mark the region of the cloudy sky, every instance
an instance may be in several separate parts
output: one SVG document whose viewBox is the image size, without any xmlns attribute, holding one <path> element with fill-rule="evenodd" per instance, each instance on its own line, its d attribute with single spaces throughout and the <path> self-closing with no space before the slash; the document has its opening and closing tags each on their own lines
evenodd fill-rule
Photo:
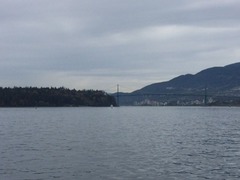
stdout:
<svg viewBox="0 0 240 180">
<path fill-rule="evenodd" d="M 21 86 L 34 86 L 43 87 L 50 86 L 59 87 L 63 86 L 72 89 L 98 89 L 112 92 L 116 90 L 116 85 L 120 84 L 121 90 L 127 92 L 135 90 L 150 84 L 169 80 L 179 75 L 190 73 L 194 74 L 203 69 L 214 66 L 222 66 L 240 61 L 240 0 L 235 0 L 0 0 L 0 86 L 6 87 Z"/>
</svg>

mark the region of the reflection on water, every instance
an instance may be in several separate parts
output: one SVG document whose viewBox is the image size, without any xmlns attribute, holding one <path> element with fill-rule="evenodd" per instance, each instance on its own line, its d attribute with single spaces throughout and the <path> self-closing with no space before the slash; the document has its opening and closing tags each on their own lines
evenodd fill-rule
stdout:
<svg viewBox="0 0 240 180">
<path fill-rule="evenodd" d="M 20 180 L 31 179 L 143 179 L 162 179 L 167 180 L 178 179 L 217 179 L 240 179 L 240 113 L 239 108 L 177 107 L 122 107 L 118 108 L 15 108 L 0 108 L 0 179 Z"/>
</svg>

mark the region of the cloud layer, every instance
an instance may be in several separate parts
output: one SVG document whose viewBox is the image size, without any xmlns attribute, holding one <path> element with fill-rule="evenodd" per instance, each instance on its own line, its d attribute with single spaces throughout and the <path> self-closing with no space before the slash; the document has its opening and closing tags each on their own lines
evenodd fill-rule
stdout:
<svg viewBox="0 0 240 180">
<path fill-rule="evenodd" d="M 205 68 L 213 66 L 221 66 L 239 61 L 240 51 L 240 0 L 174 0 L 170 1 L 164 0 L 100 0 L 34 0 L 8 1 L 0 0 L 0 21 L 1 25 L 0 32 L 0 86 L 62 86 L 79 89 L 101 89 L 110 92 L 114 91 L 117 83 L 124 87 L 123 91 L 131 91 L 152 83 L 168 80 L 179 75 L 189 73 L 196 73 Z"/>
</svg>

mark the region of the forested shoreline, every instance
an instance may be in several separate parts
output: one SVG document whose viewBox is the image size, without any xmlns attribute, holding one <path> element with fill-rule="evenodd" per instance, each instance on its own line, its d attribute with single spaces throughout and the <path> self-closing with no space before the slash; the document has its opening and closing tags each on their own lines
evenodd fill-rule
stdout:
<svg viewBox="0 0 240 180">
<path fill-rule="evenodd" d="M 110 95 L 103 91 L 97 90 L 74 90 L 76 89 L 71 90 L 67 88 L 62 87 L 58 88 L 54 87 L 48 88 L 50 87 L 40 87 L 42 88 L 34 87 L 12 87 L 14 88 L 6 87 L 0 87 L 0 107 L 71 107 L 86 106 L 101 107 L 112 106 L 110 105 L 116 106 L 116 102 L 114 97 Z"/>
</svg>

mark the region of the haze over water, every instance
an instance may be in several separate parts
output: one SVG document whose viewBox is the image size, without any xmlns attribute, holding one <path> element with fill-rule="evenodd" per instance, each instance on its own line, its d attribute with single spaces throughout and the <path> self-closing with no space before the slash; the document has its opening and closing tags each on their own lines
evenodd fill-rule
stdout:
<svg viewBox="0 0 240 180">
<path fill-rule="evenodd" d="M 23 180 L 29 179 L 33 180 L 42 179 L 139 179 L 162 179 L 166 180 L 205 179 L 240 179 L 240 113 L 239 108 L 221 107 L 121 107 L 119 108 L 5 108 L 0 108 L 0 179 Z"/>
</svg>

